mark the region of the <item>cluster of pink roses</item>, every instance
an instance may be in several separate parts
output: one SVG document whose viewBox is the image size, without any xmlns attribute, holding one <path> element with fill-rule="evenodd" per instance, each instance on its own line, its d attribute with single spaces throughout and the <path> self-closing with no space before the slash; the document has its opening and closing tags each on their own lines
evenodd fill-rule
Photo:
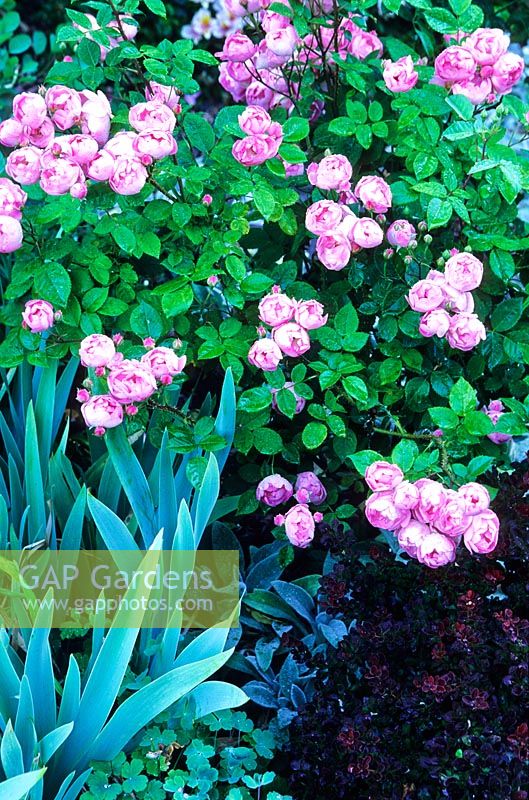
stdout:
<svg viewBox="0 0 529 800">
<path fill-rule="evenodd" d="M 383 242 L 384 234 L 378 222 L 370 217 L 357 217 L 346 203 L 355 202 L 362 204 L 365 209 L 376 214 L 385 214 L 392 205 L 391 189 L 384 179 L 378 176 L 365 176 L 359 180 L 351 192 L 352 165 L 345 156 L 338 154 L 324 157 L 319 163 L 311 163 L 307 170 L 307 176 L 311 184 L 322 190 L 338 192 L 340 203 L 333 200 L 319 200 L 307 208 L 305 223 L 308 230 L 317 236 L 316 251 L 320 260 L 327 269 L 337 271 L 346 267 L 352 254 L 364 248 L 375 248 Z M 410 223 L 408 230 L 401 229 L 394 223 L 395 240 L 410 242 L 416 233 Z"/>
<path fill-rule="evenodd" d="M 496 102 L 497 96 L 509 93 L 524 74 L 524 60 L 518 55 L 507 50 L 510 43 L 509 36 L 500 29 L 494 28 L 480 28 L 469 35 L 460 33 L 455 38 L 459 44 L 452 44 L 440 53 L 435 60 L 435 74 L 432 82 L 449 88 L 454 94 L 462 94 L 475 104 Z"/>
<path fill-rule="evenodd" d="M 119 333 L 112 338 L 101 334 L 91 334 L 81 341 L 79 354 L 82 365 L 93 370 L 97 379 L 106 380 L 107 392 L 90 395 L 89 390 L 95 385 L 91 379 L 86 380 L 83 388 L 77 391 L 77 400 L 82 403 L 81 411 L 87 427 L 94 429 L 95 435 L 102 436 L 107 429 L 116 427 L 123 422 L 124 414 L 135 415 L 138 409 L 136 404 L 146 400 L 159 390 L 159 385 L 166 386 L 171 384 L 174 376 L 182 372 L 186 362 L 186 356 L 177 356 L 173 349 L 163 346 L 156 347 L 154 341 L 150 338 L 143 340 L 147 351 L 140 359 L 125 359 L 122 353 L 117 352 L 116 348 L 124 339 Z"/>
<path fill-rule="evenodd" d="M 324 307 L 318 300 L 298 301 L 282 293 L 278 285 L 272 287 L 272 292 L 264 297 L 259 304 L 259 317 L 262 322 L 272 328 L 271 336 L 258 339 L 251 347 L 248 354 L 248 362 L 264 371 L 274 371 L 284 356 L 299 357 L 310 349 L 310 339 L 308 331 L 323 327 L 326 323 L 329 316 L 324 314 Z M 266 330 L 260 325 L 259 333 L 265 334 Z"/>
<path fill-rule="evenodd" d="M 474 482 L 470 482 L 462 486 L 456 491 L 448 489 L 439 482 L 425 478 L 412 482 L 404 480 L 404 474 L 398 466 L 384 461 L 376 461 L 367 468 L 364 478 L 373 493 L 365 503 L 365 515 L 372 526 L 395 533 L 401 548 L 411 557 L 431 568 L 437 568 L 455 561 L 457 547 L 461 540 L 471 553 L 491 553 L 498 543 L 499 523 L 497 515 L 489 508 L 490 497 L 486 488 Z"/>
<path fill-rule="evenodd" d="M 292 544 L 299 547 L 308 547 L 314 536 L 315 524 L 323 519 L 323 515 L 319 512 L 312 513 L 308 507 L 309 503 L 319 505 L 325 501 L 327 494 L 324 486 L 313 471 L 298 473 L 294 487 L 289 481 L 278 474 L 269 475 L 258 484 L 256 491 L 256 496 L 259 501 L 270 507 L 276 507 L 287 502 L 294 496 L 298 503 L 288 510 L 285 515 L 279 514 L 273 518 L 276 525 L 284 526 L 287 537 Z"/>
<path fill-rule="evenodd" d="M 239 124 L 242 131 L 247 134 L 245 138 L 237 140 L 233 145 L 232 152 L 235 159 L 245 166 L 249 167 L 261 164 L 267 160 L 276 157 L 283 139 L 283 130 L 281 124 L 273 122 L 267 111 L 259 106 L 250 105 L 238 117 Z"/>
<path fill-rule="evenodd" d="M 407 301 L 412 309 L 422 314 L 419 325 L 419 332 L 426 337 L 446 337 L 450 347 L 468 352 L 487 337 L 484 325 L 474 312 L 474 300 L 471 292 L 480 285 L 483 274 L 483 265 L 481 261 L 467 252 L 455 252 L 446 262 L 444 274 L 437 270 L 430 270 L 425 279 L 419 281 L 413 285 L 407 297 Z"/>
<path fill-rule="evenodd" d="M 148 178 L 147 168 L 153 161 L 176 153 L 177 145 L 172 132 L 176 124 L 176 114 L 180 109 L 178 99 L 172 88 L 151 82 L 146 91 L 147 101 L 133 106 L 128 113 L 132 131 L 121 131 L 109 139 L 112 113 L 108 100 L 102 92 L 80 91 L 61 85 L 51 86 L 44 95 L 33 92 L 26 92 L 16 95 L 13 101 L 13 116 L 0 124 L 0 144 L 15 149 L 7 156 L 6 173 L 19 184 L 30 185 L 38 182 L 43 191 L 50 195 L 70 194 L 81 199 L 87 195 L 87 180 L 107 181 L 114 192 L 125 195 L 136 194 L 142 189 Z M 6 253 L 22 245 L 20 226 L 0 220 L 0 233 L 5 239 Z M 18 214 L 25 201 L 25 193 L 16 194 L 6 186 L 4 193 L 6 206 L 11 204 Z M 63 133 L 74 128 L 81 128 L 79 133 Z"/>
<path fill-rule="evenodd" d="M 231 95 L 236 103 L 242 101 L 268 109 L 281 106 L 289 110 L 293 107 L 293 100 L 299 96 L 300 86 L 295 76 L 295 65 L 309 64 L 316 71 L 324 63 L 332 60 L 331 53 L 337 52 L 344 60 L 349 54 L 362 60 L 372 53 L 380 54 L 383 48 L 380 40 L 375 33 L 364 30 L 353 20 L 361 18 L 352 14 L 341 20 L 336 35 L 333 26 L 320 26 L 316 32 L 300 37 L 288 16 L 267 9 L 272 0 L 250 0 L 246 3 L 239 0 L 224 0 L 224 4 L 231 17 L 249 18 L 254 34 L 257 30 L 262 38 L 257 42 L 239 30 L 229 33 L 218 56 L 222 62 L 220 69 L 220 83 Z M 332 0 L 322 0 L 312 5 L 313 12 L 327 14 L 333 10 Z M 288 7 L 288 0 L 281 0 Z M 290 75 L 287 79 L 286 66 Z"/>
</svg>

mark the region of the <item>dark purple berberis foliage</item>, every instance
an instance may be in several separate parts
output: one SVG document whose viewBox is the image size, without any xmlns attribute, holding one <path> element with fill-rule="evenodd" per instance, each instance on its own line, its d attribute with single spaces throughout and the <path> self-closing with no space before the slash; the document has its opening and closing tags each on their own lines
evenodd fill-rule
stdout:
<svg viewBox="0 0 529 800">
<path fill-rule="evenodd" d="M 463 558 L 457 567 L 434 571 L 396 562 L 388 550 L 370 545 L 367 560 L 353 532 L 328 529 L 322 536 L 338 561 L 331 573 L 322 580 L 322 600 L 328 611 L 344 619 L 351 629 L 336 651 L 331 648 L 309 663 L 320 671 L 313 701 L 292 724 L 290 751 L 292 782 L 296 798 L 327 798 L 331 787 L 333 797 L 360 800 L 526 800 L 529 796 L 529 727 L 526 722 L 529 699 L 529 610 L 528 606 L 529 506 L 529 471 L 526 463 L 504 482 L 494 506 L 501 518 L 504 541 L 498 558 Z"/>
</svg>

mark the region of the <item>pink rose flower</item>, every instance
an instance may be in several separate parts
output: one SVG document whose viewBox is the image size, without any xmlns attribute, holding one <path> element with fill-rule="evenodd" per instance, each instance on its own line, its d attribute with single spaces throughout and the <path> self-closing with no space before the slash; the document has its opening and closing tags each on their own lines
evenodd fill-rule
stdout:
<svg viewBox="0 0 529 800">
<path fill-rule="evenodd" d="M 30 144 L 40 148 L 44 148 L 48 147 L 54 138 L 55 130 L 53 123 L 46 117 L 38 128 L 32 129 L 26 128 L 27 136 L 29 143 Z"/>
<path fill-rule="evenodd" d="M 313 516 L 307 506 L 303 504 L 297 504 L 290 509 L 285 516 L 284 522 L 286 535 L 291 544 L 298 547 L 304 548 L 308 546 L 314 537 L 315 524 Z"/>
<path fill-rule="evenodd" d="M 23 125 L 33 129 L 39 128 L 47 115 L 47 110 L 45 100 L 39 94 L 32 92 L 24 92 L 15 96 L 13 100 L 13 115 L 15 119 Z"/>
<path fill-rule="evenodd" d="M 147 129 L 167 131 L 171 133 L 174 129 L 176 124 L 176 118 L 174 114 L 168 106 L 155 100 L 139 103 L 131 107 L 129 114 L 129 122 L 132 128 L 139 132 Z"/>
<path fill-rule="evenodd" d="M 375 461 L 365 470 L 365 480 L 371 490 L 375 492 L 388 491 L 396 488 L 404 479 L 404 474 L 398 465 L 383 461 Z"/>
<path fill-rule="evenodd" d="M 122 156 L 134 156 L 135 154 L 133 143 L 137 135 L 134 131 L 121 131 L 107 141 L 104 147 L 104 152 L 110 153 L 114 158 L 118 158 Z"/>
<path fill-rule="evenodd" d="M 494 65 L 498 60 L 508 49 L 510 42 L 510 37 L 500 29 L 496 28 L 478 28 L 464 40 L 463 47 L 469 50 L 478 64 L 482 66 L 489 65 Z"/>
<path fill-rule="evenodd" d="M 299 42 L 299 38 L 295 28 L 291 25 L 286 26 L 288 27 L 270 31 L 265 35 L 265 42 L 268 49 L 277 56 L 287 59 L 291 56 Z"/>
<path fill-rule="evenodd" d="M 298 357 L 302 355 L 310 349 L 310 339 L 305 329 L 295 322 L 287 322 L 275 328 L 272 333 L 273 339 L 283 353 L 289 356 Z"/>
<path fill-rule="evenodd" d="M 442 534 L 433 532 L 427 536 L 418 544 L 416 557 L 419 562 L 433 569 L 439 568 L 455 561 L 456 555 L 456 541 Z"/>
<path fill-rule="evenodd" d="M 431 532 L 430 527 L 412 518 L 405 527 L 400 528 L 397 532 L 397 539 L 400 547 L 411 557 L 416 558 L 418 547 L 421 543 Z"/>
<path fill-rule="evenodd" d="M 84 175 L 81 174 L 77 182 L 70 188 L 69 192 L 72 197 L 79 199 L 84 199 L 87 195 L 88 189 Z"/>
<path fill-rule="evenodd" d="M 294 388 L 294 382 L 288 381 L 284 383 L 283 389 L 291 392 L 294 396 L 296 404 L 294 413 L 298 414 L 302 412 L 306 404 L 306 402 L 304 398 L 297 394 Z M 283 413 L 279 407 L 277 403 L 276 396 L 279 390 L 273 388 L 271 389 L 272 397 L 272 407 L 280 413 Z"/>
<path fill-rule="evenodd" d="M 465 505 L 466 513 L 471 516 L 482 512 L 488 509 L 490 502 L 490 496 L 488 490 L 483 486 L 475 482 L 469 482 L 458 488 L 458 493 L 462 499 Z"/>
<path fill-rule="evenodd" d="M 436 310 L 443 304 L 444 294 L 440 284 L 425 279 L 419 281 L 412 286 L 407 296 L 407 300 L 410 306 L 414 311 L 425 312 Z"/>
<path fill-rule="evenodd" d="M 272 119 L 266 110 L 259 106 L 248 106 L 238 117 L 239 126 L 243 132 L 249 135 L 256 134 L 263 134 L 267 132 L 272 123 Z"/>
<path fill-rule="evenodd" d="M 289 18 L 275 12 L 269 11 L 264 11 L 260 16 L 260 24 L 262 29 L 266 32 L 283 29 L 289 26 L 290 22 Z"/>
<path fill-rule="evenodd" d="M 435 60 L 435 76 L 439 81 L 450 84 L 473 78 L 477 68 L 476 61 L 471 53 L 463 47 L 458 45 L 454 45 L 449 47 L 440 53 Z"/>
<path fill-rule="evenodd" d="M 40 156 L 41 158 L 41 151 L 32 145 L 27 147 L 23 147 L 9 154 L 6 161 L 5 169 L 8 175 L 19 184 L 26 185 L 30 185 L 35 183 L 39 180 L 41 171 Z"/>
<path fill-rule="evenodd" d="M 424 478 L 418 480 L 415 484 L 419 491 L 419 504 L 413 512 L 419 521 L 429 524 L 435 522 L 446 502 L 446 491 L 443 486 L 439 483 L 430 479 Z"/>
<path fill-rule="evenodd" d="M 425 337 L 437 336 L 441 338 L 445 336 L 450 326 L 450 316 L 444 309 L 435 309 L 434 310 L 424 313 L 421 317 L 419 325 L 419 332 Z"/>
<path fill-rule="evenodd" d="M 392 246 L 399 247 L 408 247 L 411 242 L 415 241 L 416 237 L 416 231 L 413 225 L 408 220 L 395 220 L 389 227 L 386 233 L 387 240 Z"/>
<path fill-rule="evenodd" d="M 383 179 L 377 176 L 365 176 L 359 180 L 355 187 L 354 192 L 355 196 L 362 202 L 366 209 L 379 213 L 386 213 L 392 205 L 392 196 L 390 187 Z"/>
<path fill-rule="evenodd" d="M 49 329 L 54 325 L 55 319 L 53 306 L 47 301 L 40 299 L 37 299 L 26 302 L 24 310 L 22 314 L 23 325 L 29 329 L 32 333 L 39 333 Z"/>
<path fill-rule="evenodd" d="M 403 479 L 394 489 L 393 501 L 397 508 L 402 508 L 412 510 L 419 504 L 419 490 L 414 483 Z"/>
<path fill-rule="evenodd" d="M 466 292 L 478 288 L 481 283 L 483 275 L 483 266 L 482 262 L 470 253 L 461 252 L 448 259 L 445 266 L 445 279 L 452 287 L 461 292 Z"/>
<path fill-rule="evenodd" d="M 343 19 L 340 25 L 340 51 L 342 55 L 349 53 L 362 61 L 372 53 L 381 54 L 383 49 L 382 43 L 376 34 L 377 33 L 365 31 L 355 24 L 352 19 Z M 346 32 L 349 36 L 344 35 Z"/>
<path fill-rule="evenodd" d="M 48 194 L 54 196 L 62 195 L 67 193 L 73 185 L 79 181 L 80 173 L 80 167 L 71 158 L 57 158 L 50 161 L 50 166 L 44 166 L 41 172 L 40 181 L 41 188 Z"/>
<path fill-rule="evenodd" d="M 23 242 L 23 231 L 19 221 L 11 216 L 0 215 L 0 253 L 9 253 L 13 252 L 21 247 Z"/>
<path fill-rule="evenodd" d="M 216 53 L 216 56 L 223 61 L 243 62 L 252 58 L 257 51 L 257 47 L 248 36 L 237 30 L 236 32 L 228 35 L 225 40 L 222 51 Z"/>
<path fill-rule="evenodd" d="M 108 100 L 102 91 L 93 92 L 85 89 L 80 93 L 82 101 L 81 126 L 82 133 L 90 135 L 102 146 L 107 142 L 110 130 L 110 121 L 112 117 L 112 112 Z"/>
<path fill-rule="evenodd" d="M 138 134 L 133 141 L 133 149 L 142 161 L 147 156 L 149 160 L 156 159 L 160 159 L 177 153 L 177 144 L 171 132 L 153 129 L 145 129 Z"/>
<path fill-rule="evenodd" d="M 233 143 L 232 152 L 233 157 L 243 165 L 247 167 L 260 165 L 269 159 L 273 158 L 277 155 L 281 141 L 267 134 L 254 134 Z"/>
<path fill-rule="evenodd" d="M 108 366 L 116 354 L 115 344 L 110 337 L 100 334 L 92 334 L 85 337 L 80 344 L 79 355 L 82 366 L 95 368 Z"/>
<path fill-rule="evenodd" d="M 108 181 L 113 175 L 115 168 L 115 158 L 111 153 L 105 150 L 100 150 L 88 164 L 86 167 L 86 175 L 93 180 L 100 181 Z"/>
<path fill-rule="evenodd" d="M 24 137 L 24 126 L 17 120 L 13 118 L 9 118 L 0 123 L 0 144 L 1 144 L 7 147 L 15 147 L 21 144 Z"/>
<path fill-rule="evenodd" d="M 510 92 L 512 88 L 522 77 L 524 70 L 524 61 L 520 56 L 511 52 L 507 52 L 495 63 L 491 79 L 493 87 L 498 93 L 503 94 Z"/>
<path fill-rule="evenodd" d="M 256 497 L 258 501 L 262 502 L 270 507 L 275 507 L 288 501 L 293 496 L 294 490 L 292 484 L 279 474 L 272 474 L 261 480 L 256 489 Z"/>
<path fill-rule="evenodd" d="M 248 105 L 257 105 L 266 108 L 270 108 L 274 99 L 274 90 L 257 80 L 253 80 L 248 85 L 242 94 L 241 101 L 244 97 Z"/>
<path fill-rule="evenodd" d="M 286 295 L 280 292 L 273 292 L 263 297 L 259 304 L 259 317 L 261 321 L 270 326 L 277 326 L 289 321 L 293 318 L 296 306 L 295 301 L 290 298 Z"/>
<path fill-rule="evenodd" d="M 224 0 L 224 6 L 230 15 L 234 17 L 243 17 L 249 14 L 253 14 L 260 11 L 264 4 L 262 4 L 261 0 Z"/>
<path fill-rule="evenodd" d="M 328 232 L 332 232 L 341 223 L 343 216 L 343 207 L 334 201 L 324 199 L 313 203 L 307 210 L 305 220 L 305 227 L 312 233 L 316 235 L 322 235 Z"/>
<path fill-rule="evenodd" d="M 0 178 L 0 215 L 12 217 L 15 219 L 20 220 L 22 216 L 22 210 L 27 200 L 27 194 L 16 184 L 7 178 Z"/>
<path fill-rule="evenodd" d="M 151 372 L 146 370 L 140 362 L 131 360 L 125 360 L 111 369 L 107 379 L 110 393 L 113 397 L 121 403 L 126 404 L 140 402 L 146 399 L 157 391 L 157 386 L 156 381 Z"/>
<path fill-rule="evenodd" d="M 489 508 L 470 517 L 470 525 L 464 533 L 463 538 L 464 544 L 471 553 L 475 553 L 486 554 L 491 552 L 496 548 L 498 541 L 500 523 L 496 514 Z"/>
<path fill-rule="evenodd" d="M 91 136 L 84 134 L 76 134 L 69 137 L 69 142 L 72 153 L 71 158 L 79 165 L 86 165 L 92 161 L 97 154 L 99 149 L 99 146 L 96 140 Z"/>
<path fill-rule="evenodd" d="M 117 158 L 115 162 L 114 171 L 109 181 L 109 185 L 117 194 L 124 195 L 133 195 L 139 193 L 144 187 L 148 177 L 148 173 L 146 168 L 138 158 L 132 158 L 125 156 Z"/>
<path fill-rule="evenodd" d="M 372 526 L 384 530 L 394 531 L 399 528 L 406 527 L 411 519 L 411 514 L 409 510 L 396 507 L 393 501 L 393 492 L 389 491 L 378 491 L 373 494 L 366 500 L 365 509 L 365 513 L 366 517 Z"/>
<path fill-rule="evenodd" d="M 352 250 L 349 240 L 344 234 L 337 231 L 331 231 L 319 236 L 316 243 L 316 251 L 319 259 L 326 268 L 332 271 L 339 271 L 345 268 L 349 262 Z"/>
<path fill-rule="evenodd" d="M 298 302 L 296 306 L 294 318 L 297 323 L 307 330 L 317 329 L 325 325 L 328 319 L 328 314 L 324 314 L 324 306 L 318 301 L 312 300 Z"/>
<path fill-rule="evenodd" d="M 455 289 L 449 284 L 445 282 L 443 286 L 444 298 L 444 309 L 451 311 L 458 311 L 472 313 L 474 310 L 474 300 L 471 292 L 461 292 Z"/>
<path fill-rule="evenodd" d="M 279 363 L 282 359 L 283 355 L 277 344 L 272 339 L 264 338 L 256 341 L 251 347 L 248 354 L 248 359 L 249 363 L 265 371 L 275 371 Z"/>
<path fill-rule="evenodd" d="M 461 312 L 454 315 L 451 320 L 449 329 L 446 335 L 447 341 L 452 348 L 464 351 L 469 351 L 475 347 L 481 341 L 485 341 L 486 337 L 486 331 L 483 324 L 479 319 L 476 314 Z"/>
<path fill-rule="evenodd" d="M 123 410 L 119 402 L 109 395 L 98 395 L 92 397 L 81 406 L 81 411 L 86 425 L 90 428 L 100 428 L 107 429 L 119 426 L 123 420 Z"/>
<path fill-rule="evenodd" d="M 352 167 L 346 156 L 337 154 L 324 157 L 319 163 L 311 163 L 307 169 L 307 176 L 310 183 L 324 190 L 332 190 L 343 191 L 350 188 L 350 180 L 352 176 Z"/>
<path fill-rule="evenodd" d="M 453 84 L 451 88 L 453 94 L 458 95 L 462 95 L 466 97 L 475 105 L 490 101 L 495 97 L 492 84 L 490 78 L 484 78 L 480 75 L 476 75 L 472 78 L 459 81 Z"/>
<path fill-rule="evenodd" d="M 45 100 L 48 112 L 54 124 L 59 130 L 64 131 L 78 124 L 81 118 L 82 103 L 80 94 L 74 89 L 61 85 L 55 85 L 46 90 Z"/>
<path fill-rule="evenodd" d="M 318 505 L 324 502 L 327 496 L 326 489 L 318 477 L 311 471 L 307 471 L 298 474 L 295 485 L 295 496 L 298 501 L 304 503 L 309 502 Z"/>
<path fill-rule="evenodd" d="M 150 80 L 147 85 L 145 91 L 145 96 L 147 101 L 155 100 L 166 105 L 176 114 L 181 112 L 180 96 L 174 86 L 169 86 L 158 83 L 156 81 Z"/>
<path fill-rule="evenodd" d="M 378 246 L 382 243 L 384 236 L 383 230 L 377 222 L 369 217 L 359 218 L 355 223 L 352 229 L 351 234 L 354 244 L 361 248 L 373 248 Z"/>
<path fill-rule="evenodd" d="M 408 55 L 400 58 L 395 62 L 387 61 L 383 62 L 383 79 L 388 89 L 393 92 L 397 93 L 410 91 L 416 84 L 419 76 L 414 66 L 412 57 Z"/>
<path fill-rule="evenodd" d="M 172 377 L 182 372 L 185 366 L 187 360 L 186 356 L 177 356 L 173 349 L 163 346 L 158 346 L 151 349 L 141 357 L 141 364 L 149 370 L 155 377 L 164 381 L 168 376 Z"/>
<path fill-rule="evenodd" d="M 451 537 L 456 537 L 462 534 L 469 524 L 469 518 L 467 514 L 465 501 L 458 493 L 450 490 L 446 490 L 446 501 L 439 513 L 433 521 L 433 525 L 441 532 Z"/>
</svg>

